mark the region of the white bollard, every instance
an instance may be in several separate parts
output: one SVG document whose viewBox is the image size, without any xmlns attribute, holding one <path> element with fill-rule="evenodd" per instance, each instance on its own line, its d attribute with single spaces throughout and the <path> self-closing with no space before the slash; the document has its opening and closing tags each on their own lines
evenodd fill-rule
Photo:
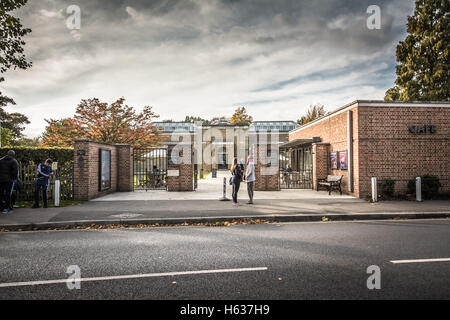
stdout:
<svg viewBox="0 0 450 320">
<path fill-rule="evenodd" d="M 421 177 L 416 177 L 416 201 L 421 202 L 422 202 L 422 186 Z"/>
<path fill-rule="evenodd" d="M 229 201 L 231 200 L 227 198 L 226 195 L 226 190 L 227 178 L 224 178 L 223 181 L 223 197 L 218 200 L 221 201 Z"/>
<path fill-rule="evenodd" d="M 60 180 L 55 180 L 54 187 L 54 205 L 55 207 L 59 207 L 60 205 Z"/>
<path fill-rule="evenodd" d="M 377 179 L 376 177 L 372 177 L 371 181 L 372 183 L 372 202 L 378 202 L 377 187 Z"/>
</svg>

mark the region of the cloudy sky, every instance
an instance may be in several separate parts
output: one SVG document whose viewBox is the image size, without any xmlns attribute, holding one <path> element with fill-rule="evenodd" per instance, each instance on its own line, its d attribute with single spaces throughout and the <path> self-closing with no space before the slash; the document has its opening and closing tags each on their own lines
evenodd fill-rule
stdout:
<svg viewBox="0 0 450 320">
<path fill-rule="evenodd" d="M 216 116 L 231 116 L 235 108 L 244 105 L 255 120 L 297 120 L 311 104 L 321 102 L 329 111 L 357 99 L 383 99 L 385 91 L 392 86 L 395 78 L 395 46 L 405 37 L 407 16 L 413 14 L 414 4 L 412 0 L 195 0 L 30 0 L 27 6 L 17 12 L 25 26 L 34 30 L 27 38 L 26 54 L 33 63 L 32 69 L 7 72 L 2 91 L 16 100 L 17 106 L 7 108 L 26 114 L 32 122 L 25 131 L 29 137 L 39 136 L 45 127 L 44 119 L 72 116 L 80 99 L 97 97 L 110 103 L 123 95 L 129 104 L 139 109 L 146 105 L 152 106 L 161 119 L 183 120 L 186 114 L 210 118 Z M 66 27 L 67 7 L 73 3 L 81 8 L 81 30 L 71 30 Z M 382 30 L 369 30 L 366 23 L 368 6 L 375 4 L 381 8 Z"/>
</svg>

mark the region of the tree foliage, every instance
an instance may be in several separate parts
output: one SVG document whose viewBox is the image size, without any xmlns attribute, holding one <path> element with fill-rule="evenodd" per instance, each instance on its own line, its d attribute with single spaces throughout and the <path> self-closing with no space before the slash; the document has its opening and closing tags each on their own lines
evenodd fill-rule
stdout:
<svg viewBox="0 0 450 320">
<path fill-rule="evenodd" d="M 41 144 L 41 139 L 40 137 L 30 138 L 22 137 L 24 138 L 15 139 L 17 140 L 12 141 L 12 146 L 25 147 L 39 147 Z"/>
<path fill-rule="evenodd" d="M 400 42 L 397 48 L 396 54 L 398 63 L 396 70 L 397 78 L 395 82 L 396 86 L 388 90 L 385 97 L 386 100 L 416 101 L 450 101 L 450 1 L 446 0 L 417 0 L 414 15 L 408 18 L 408 22 L 407 27 L 408 35 L 405 40 Z"/>
<path fill-rule="evenodd" d="M 230 123 L 234 125 L 235 124 L 239 124 L 246 123 L 250 124 L 253 122 L 253 118 L 247 114 L 245 107 L 241 107 L 237 109 L 236 108 L 235 112 L 232 117 Z"/>
<path fill-rule="evenodd" d="M 72 147 L 75 139 L 80 139 L 85 137 L 85 133 L 80 129 L 76 122 L 73 118 L 65 118 L 60 120 L 50 119 L 45 119 L 48 125 L 47 125 L 43 134 L 42 141 L 41 145 L 45 147 Z"/>
<path fill-rule="evenodd" d="M 10 130 L 12 135 L 12 140 L 18 139 L 23 137 L 22 133 L 25 128 L 25 125 L 30 123 L 28 117 L 23 114 L 19 113 L 9 113 L 4 110 L 1 107 L 0 110 L 1 127 L 6 128 Z"/>
<path fill-rule="evenodd" d="M 34 147 L 22 147 L 4 147 L 0 148 L 0 157 L 5 156 L 10 149 L 14 150 L 16 154 L 15 157 L 19 163 L 24 165 L 29 164 L 37 164 L 49 158 L 59 163 L 59 165 L 63 164 L 67 164 L 73 162 L 74 156 L 74 152 L 73 148 L 60 148 L 56 147 L 52 148 Z"/>
<path fill-rule="evenodd" d="M 11 145 L 12 137 L 12 131 L 9 129 L 5 128 L 1 128 L 1 146 L 4 147 L 9 146 Z"/>
<path fill-rule="evenodd" d="M 31 67 L 31 63 L 27 61 L 24 52 L 24 48 L 25 42 L 22 38 L 31 32 L 31 29 L 23 28 L 20 19 L 10 14 L 13 11 L 20 8 L 26 4 L 28 0 L 0 0 L 0 74 L 3 74 L 10 69 L 26 69 Z M 29 123 L 28 119 L 25 115 L 18 113 L 7 113 L 3 108 L 10 104 L 15 104 L 13 99 L 4 95 L 0 91 L 0 115 L 3 127 L 11 130 L 12 138 L 15 139 L 22 137 L 21 131 L 24 129 L 24 125 Z M 5 80 L 3 76 L 0 76 L 0 83 Z"/>
<path fill-rule="evenodd" d="M 316 105 L 310 105 L 310 106 L 306 114 L 299 119 L 297 121 L 298 124 L 302 126 L 319 118 L 326 115 L 326 112 L 323 105 L 319 104 L 314 104 Z"/>
<path fill-rule="evenodd" d="M 207 126 L 211 124 L 211 121 L 204 119 L 200 117 L 192 116 L 186 116 L 185 118 L 185 122 L 195 123 L 196 122 L 202 122 L 202 124 L 203 126 Z"/>
<path fill-rule="evenodd" d="M 23 37 L 32 31 L 31 29 L 23 28 L 20 19 L 11 15 L 10 12 L 20 8 L 28 2 L 27 0 L 2 0 L 0 3 L 0 73 L 5 73 L 9 68 L 14 68 L 26 69 L 31 66 L 31 63 L 26 60 L 23 47 L 25 44 Z"/>
<path fill-rule="evenodd" d="M 42 146 L 58 146 L 62 147 L 73 146 L 73 139 L 85 139 L 116 144 L 131 144 L 137 147 L 142 147 L 158 145 L 161 141 L 156 128 L 152 125 L 152 121 L 160 116 L 155 114 L 149 106 L 144 107 L 142 112 L 138 113 L 131 107 L 125 104 L 125 99 L 121 98 L 110 104 L 103 102 L 96 98 L 81 101 L 76 110 L 74 117 L 57 120 L 51 119 L 46 121 L 48 124 L 43 135 L 42 142 Z"/>
</svg>

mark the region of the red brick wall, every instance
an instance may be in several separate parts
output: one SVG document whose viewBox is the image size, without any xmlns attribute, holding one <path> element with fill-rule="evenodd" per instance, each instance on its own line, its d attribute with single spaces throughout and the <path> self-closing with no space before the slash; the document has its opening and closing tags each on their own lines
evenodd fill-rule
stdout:
<svg viewBox="0 0 450 320">
<path fill-rule="evenodd" d="M 343 112 L 322 121 L 300 130 L 290 133 L 289 140 L 291 141 L 297 139 L 310 139 L 314 137 L 320 137 L 322 142 L 329 144 L 326 166 L 326 174 L 325 173 L 325 168 L 320 169 L 320 173 L 315 173 L 313 168 L 314 187 L 316 183 L 316 177 L 325 175 L 343 175 L 342 186 L 343 192 L 348 193 L 348 170 L 330 170 L 330 152 L 347 151 L 348 147 L 347 138 L 347 112 Z M 353 112 L 353 135 L 354 173 L 354 195 L 359 197 L 359 185 L 357 182 L 358 174 L 356 174 L 358 167 L 357 163 L 359 154 L 358 149 L 359 147 L 357 142 L 358 130 L 358 120 L 357 107 L 351 109 Z M 324 165 L 322 160 L 315 165 Z M 313 163 L 316 156 L 317 155 L 313 154 Z"/>
<path fill-rule="evenodd" d="M 118 156 L 118 172 L 119 170 L 117 191 L 122 192 L 129 192 L 133 191 L 134 187 L 133 182 L 134 177 L 133 166 L 133 147 L 130 145 L 116 145 Z"/>
<path fill-rule="evenodd" d="M 327 143 L 314 143 L 312 147 L 313 157 L 313 188 L 317 191 L 317 179 L 322 179 L 326 178 L 329 173 L 329 149 L 330 145 Z"/>
<path fill-rule="evenodd" d="M 450 108 L 424 107 L 402 107 L 396 106 L 388 107 L 360 106 L 351 109 L 353 113 L 353 159 L 354 195 L 362 198 L 371 194 L 371 177 L 376 177 L 380 180 L 387 178 L 397 180 L 396 192 L 406 192 L 406 181 L 420 175 L 431 174 L 439 177 L 443 186 L 441 192 L 450 192 Z M 347 150 L 347 111 L 332 116 L 296 132 L 290 133 L 290 140 L 305 138 L 320 137 L 324 143 L 330 143 L 329 152 Z M 434 134 L 411 134 L 408 129 L 408 125 L 434 125 L 438 131 Z M 331 170 L 328 162 L 328 173 L 335 175 L 344 175 L 343 184 L 343 191 L 348 193 L 348 170 Z M 319 173 L 313 173 L 316 177 Z"/>
<path fill-rule="evenodd" d="M 133 191 L 132 151 L 132 147 L 128 145 L 114 145 L 84 140 L 76 140 L 74 147 L 74 196 L 76 200 L 89 200 L 111 193 L 119 191 Z M 99 192 L 99 163 L 100 149 L 111 150 L 111 189 Z M 79 156 L 78 151 L 83 151 L 85 155 Z M 83 167 L 80 166 L 80 157 L 82 158 Z"/>
<path fill-rule="evenodd" d="M 359 107 L 360 127 L 359 140 L 360 148 L 360 172 L 361 194 L 370 194 L 370 178 L 386 179 L 403 180 L 396 183 L 396 191 L 401 192 L 406 191 L 406 181 L 420 175 L 429 174 L 437 175 L 441 180 L 443 187 L 441 191 L 450 192 L 450 108 L 396 107 Z M 411 134 L 408 129 L 408 125 L 434 125 L 438 131 L 434 134 Z"/>
<path fill-rule="evenodd" d="M 179 156 L 182 159 L 184 151 L 185 152 L 191 151 L 191 163 L 183 163 L 176 165 L 171 166 L 167 169 L 170 171 L 178 171 L 179 175 L 177 176 L 167 176 L 167 191 L 171 192 L 190 191 L 194 191 L 193 184 L 193 174 L 194 172 L 193 167 L 193 163 L 192 146 L 184 148 L 180 153 Z M 168 147 L 168 154 L 170 157 L 174 146 L 173 145 Z"/>
<path fill-rule="evenodd" d="M 253 155 L 255 166 L 255 179 L 256 177 L 255 186 L 255 191 L 280 191 L 279 171 L 279 167 L 272 167 L 265 163 L 268 163 L 267 154 L 267 150 L 271 148 L 269 146 L 254 145 L 253 148 Z"/>
</svg>

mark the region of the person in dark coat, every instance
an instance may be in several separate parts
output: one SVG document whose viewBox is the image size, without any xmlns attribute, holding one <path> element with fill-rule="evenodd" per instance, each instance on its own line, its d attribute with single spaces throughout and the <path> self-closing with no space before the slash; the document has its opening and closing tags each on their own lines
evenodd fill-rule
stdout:
<svg viewBox="0 0 450 320">
<path fill-rule="evenodd" d="M 9 213 L 13 212 L 11 205 L 11 196 L 13 185 L 13 180 L 17 179 L 18 173 L 18 163 L 15 157 L 15 152 L 12 150 L 10 150 L 5 157 L 0 159 L 0 206 L 1 212 L 5 213 Z"/>
<path fill-rule="evenodd" d="M 53 163 L 51 159 L 47 159 L 44 163 L 40 163 L 37 168 L 37 179 L 35 185 L 35 193 L 34 191 L 35 198 L 35 202 L 32 208 L 39 208 L 39 192 L 42 187 L 43 200 L 44 204 L 44 208 L 47 208 L 47 190 L 50 183 L 50 177 L 53 176 L 52 163 Z"/>
<path fill-rule="evenodd" d="M 237 198 L 238 193 L 243 176 L 243 171 L 242 173 L 241 167 L 238 163 L 237 158 L 235 158 L 233 164 L 230 171 L 231 171 L 232 177 L 232 189 L 233 187 L 232 193 L 233 201 L 233 205 L 240 205 Z"/>
</svg>

